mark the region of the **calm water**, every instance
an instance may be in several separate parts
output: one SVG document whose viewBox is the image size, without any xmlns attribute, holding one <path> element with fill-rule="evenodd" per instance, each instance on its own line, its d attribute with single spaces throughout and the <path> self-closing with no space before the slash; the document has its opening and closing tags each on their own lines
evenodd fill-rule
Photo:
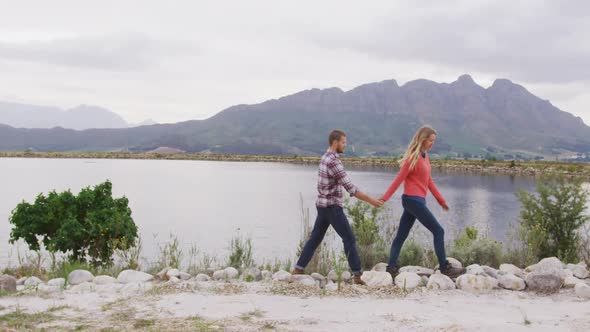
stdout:
<svg viewBox="0 0 590 332">
<path fill-rule="evenodd" d="M 12 209 L 22 200 L 32 201 L 38 193 L 55 189 L 59 191 L 70 189 L 76 193 L 83 187 L 96 184 L 107 179 L 112 180 L 116 197 L 124 195 L 129 198 L 134 220 L 138 224 L 144 244 L 143 256 L 149 257 L 157 251 L 157 244 L 167 240 L 169 233 L 176 234 L 186 249 L 193 242 L 203 251 L 221 258 L 226 257 L 229 240 L 237 233 L 251 236 L 254 242 L 255 256 L 259 258 L 284 258 L 294 256 L 301 233 L 301 196 L 305 207 L 310 207 L 312 222 L 315 217 L 315 188 L 317 172 L 316 167 L 271 163 L 246 163 L 190 161 L 134 160 L 10 159 L 0 159 L 0 182 L 3 186 L 0 195 L 0 267 L 6 264 L 11 251 L 8 243 L 10 228 L 8 218 Z M 474 225 L 481 229 L 487 229 L 491 237 L 503 241 L 510 223 L 516 220 L 520 207 L 514 193 L 520 188 L 534 190 L 534 180 L 522 177 L 444 174 L 433 174 L 434 179 L 452 210 L 444 213 L 432 196 L 428 198 L 429 207 L 447 230 L 460 229 L 467 225 Z M 348 170 L 353 182 L 363 191 L 376 196 L 384 192 L 395 176 L 395 172 L 381 171 Z M 387 204 L 390 222 L 397 223 L 401 214 L 401 187 Z"/>
</svg>

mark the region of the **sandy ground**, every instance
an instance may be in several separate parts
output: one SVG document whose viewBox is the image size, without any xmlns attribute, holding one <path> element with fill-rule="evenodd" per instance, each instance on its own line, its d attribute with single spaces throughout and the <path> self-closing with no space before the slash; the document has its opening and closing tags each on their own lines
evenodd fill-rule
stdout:
<svg viewBox="0 0 590 332">
<path fill-rule="evenodd" d="M 36 329 L 110 331 L 130 330 L 207 331 L 255 331 L 268 330 L 291 331 L 548 331 L 590 331 L 590 301 L 577 298 L 572 290 L 563 290 L 557 294 L 543 296 L 528 292 L 496 290 L 488 294 L 472 294 L 460 290 L 446 291 L 429 291 L 422 289 L 407 293 L 391 288 L 372 290 L 357 286 L 345 286 L 342 291 L 332 293 L 299 286 L 268 282 L 251 283 L 188 282 L 172 285 L 143 285 L 139 287 L 116 285 L 95 286 L 92 290 L 23 291 L 15 295 L 0 297 L 0 330 L 32 330 Z"/>
</svg>

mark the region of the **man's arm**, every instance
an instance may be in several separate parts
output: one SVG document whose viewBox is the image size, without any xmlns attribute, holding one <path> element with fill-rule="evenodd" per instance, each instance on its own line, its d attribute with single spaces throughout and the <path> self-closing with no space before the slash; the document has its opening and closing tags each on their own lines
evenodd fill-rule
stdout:
<svg viewBox="0 0 590 332">
<path fill-rule="evenodd" d="M 355 197 L 360 200 L 364 201 L 374 206 L 375 207 L 381 207 L 384 203 L 381 201 L 373 198 L 367 195 L 362 192 L 357 190 L 353 197 Z"/>
</svg>

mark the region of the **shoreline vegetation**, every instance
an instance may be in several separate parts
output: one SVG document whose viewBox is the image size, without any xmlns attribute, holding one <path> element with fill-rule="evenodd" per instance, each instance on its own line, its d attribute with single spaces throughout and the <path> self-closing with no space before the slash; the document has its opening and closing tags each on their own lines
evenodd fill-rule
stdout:
<svg viewBox="0 0 590 332">
<path fill-rule="evenodd" d="M 138 153 L 116 152 L 35 152 L 23 151 L 21 152 L 0 152 L 0 158 L 42 158 L 65 159 L 126 159 L 149 160 L 186 160 L 209 161 L 246 162 L 269 162 L 316 166 L 320 161 L 320 156 L 297 156 L 232 155 L 222 154 L 174 153 Z M 578 178 L 590 180 L 590 164 L 553 161 L 512 161 L 484 160 L 433 159 L 431 163 L 434 170 L 441 172 L 471 174 L 529 176 L 537 177 L 547 173 L 564 175 L 569 178 Z M 342 161 L 347 167 L 365 169 L 399 169 L 398 159 L 392 158 L 369 158 L 349 157 L 343 156 Z"/>
</svg>

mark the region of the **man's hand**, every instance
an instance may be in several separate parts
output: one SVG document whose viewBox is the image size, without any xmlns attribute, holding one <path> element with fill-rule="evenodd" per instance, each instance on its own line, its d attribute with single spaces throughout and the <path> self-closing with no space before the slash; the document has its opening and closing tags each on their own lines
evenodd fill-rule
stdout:
<svg viewBox="0 0 590 332">
<path fill-rule="evenodd" d="M 378 200 L 373 198 L 370 198 L 372 199 L 368 202 L 372 205 L 376 208 L 382 207 L 381 206 L 385 203 L 381 200 Z"/>
<path fill-rule="evenodd" d="M 445 203 L 440 206 L 442 207 L 444 211 L 449 211 L 449 208 L 447 204 Z"/>
</svg>

